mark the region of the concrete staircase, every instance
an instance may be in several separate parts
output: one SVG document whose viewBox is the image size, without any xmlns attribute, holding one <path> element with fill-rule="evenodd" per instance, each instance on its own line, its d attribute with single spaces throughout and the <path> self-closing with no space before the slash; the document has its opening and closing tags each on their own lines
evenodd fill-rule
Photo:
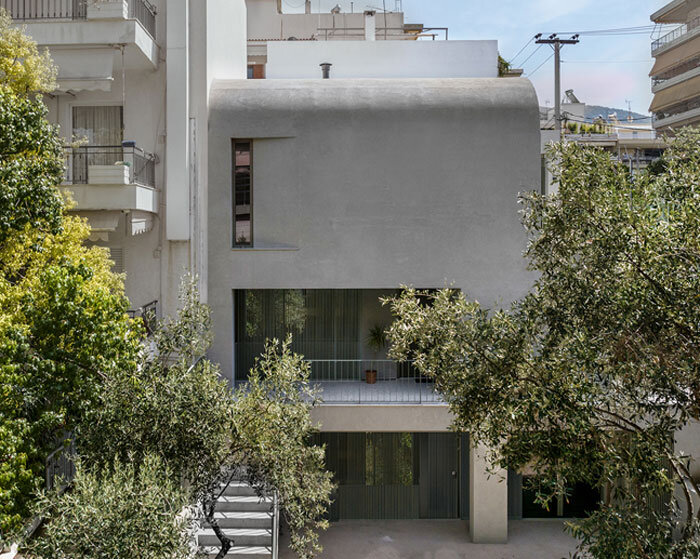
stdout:
<svg viewBox="0 0 700 559">
<path fill-rule="evenodd" d="M 227 554 L 225 558 L 238 559 L 276 559 L 276 544 L 278 524 L 275 515 L 275 504 L 273 498 L 260 498 L 250 486 L 243 482 L 232 482 L 217 503 L 215 517 L 225 534 L 234 541 L 234 545 Z M 203 525 L 198 534 L 198 545 L 205 556 L 214 559 L 220 550 L 220 542 L 209 525 Z"/>
</svg>

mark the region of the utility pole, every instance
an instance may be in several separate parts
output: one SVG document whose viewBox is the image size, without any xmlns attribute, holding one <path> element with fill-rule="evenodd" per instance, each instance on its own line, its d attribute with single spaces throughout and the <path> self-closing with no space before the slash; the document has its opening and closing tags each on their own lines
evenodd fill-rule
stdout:
<svg viewBox="0 0 700 559">
<path fill-rule="evenodd" d="M 540 37 L 536 40 L 536 44 L 548 44 L 554 49 L 555 69 L 555 124 L 559 132 L 560 140 L 563 139 L 563 135 L 561 111 L 561 47 L 564 45 L 574 45 L 579 43 L 579 34 L 574 35 L 569 39 L 561 39 L 555 34 L 550 35 L 548 38 L 544 39 Z"/>
</svg>

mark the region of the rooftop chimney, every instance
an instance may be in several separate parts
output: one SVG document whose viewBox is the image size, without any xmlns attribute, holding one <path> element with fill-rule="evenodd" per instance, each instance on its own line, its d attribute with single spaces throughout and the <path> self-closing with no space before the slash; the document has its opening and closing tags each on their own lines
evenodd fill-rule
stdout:
<svg viewBox="0 0 700 559">
<path fill-rule="evenodd" d="M 312 10 L 311 0 L 305 0 L 305 13 L 307 14 L 311 14 Z"/>
<path fill-rule="evenodd" d="M 365 19 L 365 41 L 376 41 L 376 11 L 370 11 L 364 11 Z"/>
<path fill-rule="evenodd" d="M 330 71 L 332 64 L 327 62 L 323 63 L 320 64 L 320 65 L 322 69 L 322 75 L 323 79 L 329 79 L 330 77 Z"/>
</svg>

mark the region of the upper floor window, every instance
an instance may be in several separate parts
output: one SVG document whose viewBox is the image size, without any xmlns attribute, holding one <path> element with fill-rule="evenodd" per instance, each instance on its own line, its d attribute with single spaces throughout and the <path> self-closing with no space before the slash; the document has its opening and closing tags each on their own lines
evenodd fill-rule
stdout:
<svg viewBox="0 0 700 559">
<path fill-rule="evenodd" d="M 253 245 L 252 228 L 252 140 L 233 140 L 232 144 L 233 154 L 233 247 L 249 247 Z"/>
</svg>

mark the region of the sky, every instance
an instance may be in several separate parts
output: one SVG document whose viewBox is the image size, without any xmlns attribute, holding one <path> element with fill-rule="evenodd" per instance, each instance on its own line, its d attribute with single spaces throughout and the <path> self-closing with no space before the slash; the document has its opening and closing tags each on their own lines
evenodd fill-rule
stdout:
<svg viewBox="0 0 700 559">
<path fill-rule="evenodd" d="M 402 0 L 406 22 L 438 27 L 449 27 L 449 39 L 498 39 L 500 55 L 510 61 L 534 35 L 541 32 L 546 34 L 651 26 L 649 16 L 669 0 Z M 633 111 L 646 115 L 652 98 L 649 71 L 654 63 L 650 53 L 651 40 L 667 30 L 656 29 L 637 33 L 602 36 L 582 35 L 580 44 L 564 47 L 562 51 L 562 91 L 573 88 L 580 101 L 590 104 L 626 109 L 628 100 Z M 533 82 L 542 106 L 554 104 L 553 59 L 547 60 L 552 54 L 551 48 L 544 44 L 536 53 L 537 46 L 531 43 L 513 62 L 517 68 L 524 62 L 525 75 Z M 396 0 L 354 0 L 354 11 L 363 11 L 370 8 L 381 8 L 385 2 L 387 10 L 394 10 Z M 312 0 L 314 11 L 329 11 L 338 3 L 344 10 L 350 11 L 350 0 Z M 284 12 L 298 11 L 305 0 L 283 0 Z"/>
</svg>

